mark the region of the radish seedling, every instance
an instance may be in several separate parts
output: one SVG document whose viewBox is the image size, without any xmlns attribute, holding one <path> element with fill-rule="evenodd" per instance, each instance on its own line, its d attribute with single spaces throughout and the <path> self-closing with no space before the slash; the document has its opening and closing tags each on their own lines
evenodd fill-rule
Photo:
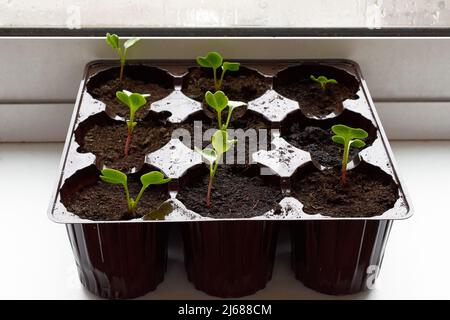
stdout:
<svg viewBox="0 0 450 320">
<path fill-rule="evenodd" d="M 331 137 L 335 143 L 342 144 L 344 147 L 342 163 L 341 176 L 341 184 L 344 185 L 346 184 L 346 176 L 347 166 L 349 155 L 350 147 L 359 148 L 365 147 L 366 143 L 359 139 L 364 139 L 368 137 L 368 133 L 364 130 L 359 128 L 352 128 L 345 125 L 338 124 L 340 125 L 334 125 L 331 129 L 335 135 Z"/>
<path fill-rule="evenodd" d="M 229 125 L 233 111 L 237 108 L 246 105 L 245 103 L 238 101 L 229 101 L 228 97 L 222 91 L 218 91 L 213 94 L 212 92 L 208 91 L 205 95 L 205 99 L 208 105 L 216 111 L 218 123 L 219 130 L 226 130 Z M 224 124 L 222 118 L 222 113 L 227 107 L 227 118 Z"/>
<path fill-rule="evenodd" d="M 199 148 L 195 147 L 195 150 L 199 153 L 208 161 L 210 165 L 209 170 L 209 180 L 206 199 L 206 205 L 210 208 L 211 199 L 211 195 L 214 178 L 218 168 L 219 163 L 224 153 L 226 153 L 237 140 L 235 139 L 229 140 L 228 134 L 226 130 L 217 130 L 212 137 L 212 148 L 206 148 L 202 150 Z"/>
<path fill-rule="evenodd" d="M 210 52 L 204 57 L 200 56 L 196 58 L 197 63 L 202 67 L 209 68 L 213 70 L 214 83 L 215 91 L 220 90 L 226 71 L 238 71 L 241 63 L 233 62 L 223 62 L 222 56 L 217 52 Z M 217 69 L 221 68 L 221 74 L 219 79 L 217 79 Z"/>
<path fill-rule="evenodd" d="M 210 174 L 207 194 L 206 199 L 206 203 L 209 208 L 210 204 L 211 198 L 211 193 L 215 175 L 218 168 L 218 165 L 224 153 L 226 153 L 237 140 L 235 139 L 230 140 L 227 131 L 233 111 L 237 108 L 246 104 L 238 101 L 229 101 L 228 97 L 222 91 L 218 91 L 213 94 L 212 92 L 208 91 L 205 95 L 205 99 L 209 106 L 216 111 L 219 130 L 216 131 L 212 137 L 212 148 L 206 148 L 202 150 L 196 147 L 194 149 L 210 162 Z M 224 124 L 222 120 L 222 113 L 227 107 L 227 118 Z"/>
<path fill-rule="evenodd" d="M 137 38 L 133 38 L 129 39 L 124 42 L 123 47 L 120 46 L 120 42 L 119 37 L 115 34 L 106 33 L 106 43 L 110 45 L 113 49 L 117 51 L 120 61 L 120 74 L 119 78 L 122 82 L 123 77 L 124 65 L 125 65 L 127 50 L 136 44 L 141 39 Z"/>
<path fill-rule="evenodd" d="M 130 112 L 129 118 L 130 119 L 126 121 L 127 125 L 127 137 L 124 149 L 125 156 L 128 156 L 129 152 L 129 148 L 131 141 L 134 129 L 137 124 L 135 121 L 135 114 L 140 108 L 146 104 L 146 98 L 150 96 L 149 94 L 132 93 L 128 91 L 124 90 L 122 91 L 117 91 L 116 96 L 120 101 L 128 107 Z"/>
<path fill-rule="evenodd" d="M 313 81 L 319 83 L 320 86 L 322 90 L 325 90 L 328 83 L 329 84 L 336 84 L 338 83 L 337 80 L 333 79 L 328 79 L 327 77 L 323 76 L 321 76 L 317 77 L 317 78 L 312 75 L 311 74 L 310 79 Z"/>
<path fill-rule="evenodd" d="M 142 196 L 145 190 L 151 185 L 158 185 L 167 183 L 172 180 L 169 178 L 164 178 L 164 176 L 161 172 L 155 171 L 150 172 L 143 175 L 140 178 L 142 185 L 141 189 L 136 198 L 131 198 L 128 187 L 127 175 L 120 171 L 112 169 L 106 168 L 101 171 L 100 179 L 107 183 L 113 184 L 122 185 L 125 191 L 127 206 L 128 213 L 132 216 L 136 216 L 136 210 L 138 203 Z"/>
</svg>

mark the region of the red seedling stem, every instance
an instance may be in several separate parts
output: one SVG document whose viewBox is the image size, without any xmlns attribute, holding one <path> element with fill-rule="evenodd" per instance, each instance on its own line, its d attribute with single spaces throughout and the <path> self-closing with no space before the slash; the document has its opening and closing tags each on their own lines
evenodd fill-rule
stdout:
<svg viewBox="0 0 450 320">
<path fill-rule="evenodd" d="M 343 166 L 341 170 L 341 185 L 346 185 L 347 181 L 346 176 L 347 169 L 346 171 L 346 166 Z"/>
<path fill-rule="evenodd" d="M 126 141 L 124 151 L 125 156 L 128 156 L 129 154 L 129 147 L 131 143 L 132 137 L 132 131 L 130 130 L 128 130 L 127 138 Z"/>
<path fill-rule="evenodd" d="M 211 201 L 211 195 L 213 183 L 213 177 L 210 177 L 208 187 L 206 199 L 206 203 L 207 207 L 210 207 Z"/>
<path fill-rule="evenodd" d="M 120 69 L 120 73 L 119 80 L 122 81 L 123 79 L 123 73 L 124 69 L 122 65 Z"/>
</svg>

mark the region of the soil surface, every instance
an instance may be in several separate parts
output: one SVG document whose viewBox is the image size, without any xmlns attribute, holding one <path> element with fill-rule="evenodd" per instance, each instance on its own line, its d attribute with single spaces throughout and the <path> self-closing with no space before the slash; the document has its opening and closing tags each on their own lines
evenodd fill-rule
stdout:
<svg viewBox="0 0 450 320">
<path fill-rule="evenodd" d="M 309 126 L 301 129 L 298 123 L 294 123 L 289 129 L 288 133 L 281 135 L 288 142 L 300 149 L 310 152 L 312 158 L 318 162 L 323 166 L 328 167 L 334 167 L 341 166 L 343 150 L 343 146 L 333 142 L 331 138 L 334 135 L 331 129 L 323 129 L 319 127 Z M 360 150 L 361 149 L 351 148 L 349 158 L 349 162 L 357 155 Z"/>
<path fill-rule="evenodd" d="M 78 192 L 64 204 L 70 213 L 72 212 L 82 218 L 92 220 L 128 220 L 134 218 L 141 217 L 158 208 L 163 202 L 169 198 L 167 185 L 153 186 L 148 187 L 139 201 L 135 217 L 131 215 L 127 212 L 127 203 L 123 187 L 120 185 L 113 185 L 99 181 L 93 185 L 83 188 Z M 141 189 L 141 185 L 138 178 L 133 178 L 129 176 L 128 183 L 131 198 L 135 198 Z"/>
<path fill-rule="evenodd" d="M 275 88 L 276 91 L 287 98 L 298 101 L 301 111 L 307 116 L 323 117 L 334 112 L 338 114 L 342 111 L 343 108 L 342 101 L 354 98 L 355 94 L 348 88 L 342 84 L 327 84 L 326 89 L 322 90 L 319 84 L 314 82 L 309 79 L 301 79 L 296 81 L 292 79 L 289 84 L 279 85 Z"/>
<path fill-rule="evenodd" d="M 263 76 L 259 75 L 256 71 L 252 71 L 248 69 L 242 68 L 237 72 L 232 72 L 228 71 L 225 75 L 221 90 L 225 92 L 230 100 L 247 102 L 255 99 L 261 96 L 270 88 Z M 204 101 L 204 96 L 207 91 L 214 91 L 214 83 L 212 71 L 204 68 L 192 68 L 188 74 L 183 79 L 183 83 L 182 92 L 192 99 L 199 101 Z M 218 71 L 219 75 L 220 78 L 220 71 Z"/>
<path fill-rule="evenodd" d="M 143 119 L 147 114 L 151 103 L 162 99 L 169 95 L 174 90 L 165 88 L 155 83 L 147 82 L 125 77 L 122 82 L 118 79 L 112 79 L 102 83 L 99 87 L 94 88 L 89 92 L 94 98 L 104 102 L 111 113 L 119 115 L 121 117 L 129 117 L 129 111 L 128 107 L 119 101 L 116 96 L 116 91 L 127 90 L 134 93 L 146 94 L 150 94 L 150 97 L 146 99 L 148 101 L 146 105 L 140 108 L 136 114 L 136 119 Z"/>
<path fill-rule="evenodd" d="M 347 183 L 344 187 L 340 183 L 340 169 L 330 169 L 322 172 L 318 171 L 314 171 L 306 174 L 296 179 L 292 183 L 292 189 L 294 196 L 304 204 L 303 210 L 307 213 L 312 214 L 321 214 L 336 217 L 368 217 L 380 215 L 389 209 L 393 207 L 398 197 L 398 187 L 390 176 L 378 169 L 362 165 L 356 168 L 347 172 Z"/>
<path fill-rule="evenodd" d="M 247 218 L 261 215 L 274 208 L 276 214 L 280 212 L 280 207 L 278 203 L 283 198 L 279 184 L 266 182 L 247 166 L 237 166 L 221 165 L 217 171 L 211 199 L 211 206 L 207 209 L 205 201 L 209 179 L 209 171 L 199 175 L 191 176 L 192 180 L 182 186 L 178 193 L 177 198 L 184 203 L 187 208 L 204 216 L 215 218 Z"/>
<path fill-rule="evenodd" d="M 245 158 L 238 164 L 248 164 L 250 161 L 249 150 L 250 152 L 250 136 L 255 136 L 257 141 L 253 146 L 252 152 L 259 151 L 260 140 L 262 145 L 263 138 L 266 142 L 265 144 L 266 149 L 270 149 L 270 124 L 262 116 L 250 111 L 248 111 L 237 119 L 232 119 L 229 126 L 229 130 L 236 129 L 242 129 L 244 132 L 249 129 L 255 129 L 254 135 L 248 133 L 245 137 Z M 200 132 L 200 127 L 204 135 L 207 130 L 211 130 L 211 135 L 218 127 L 216 120 L 208 117 L 202 113 L 201 113 L 191 118 L 187 122 L 177 126 L 177 128 L 182 128 L 187 130 L 190 134 L 191 140 L 187 145 L 191 147 L 195 144 L 194 136 L 196 132 Z M 211 143 L 209 134 L 202 141 L 202 148 L 207 147 Z M 235 138 L 242 141 L 242 132 L 236 132 L 237 136 L 232 136 L 230 132 L 230 139 Z M 238 144 L 234 146 L 234 152 L 236 158 L 238 155 L 238 147 L 240 149 L 242 144 Z M 175 139 L 181 135 L 174 135 Z M 266 129 L 266 132 L 257 130 Z M 239 160 L 241 157 L 241 153 L 239 153 Z M 196 121 L 202 121 L 200 123 Z M 227 154 L 229 158 L 229 152 Z"/>
<path fill-rule="evenodd" d="M 143 166 L 146 155 L 161 148 L 170 141 L 172 135 L 173 127 L 169 125 L 165 125 L 157 120 L 149 120 L 138 123 L 134 130 L 128 156 L 124 157 L 124 148 L 127 137 L 127 127 L 125 123 L 121 122 L 115 122 L 95 124 L 87 130 L 83 140 L 80 144 L 80 152 L 91 152 L 97 156 L 97 161 L 105 166 L 122 171 L 128 172 L 134 167 L 138 170 Z"/>
</svg>

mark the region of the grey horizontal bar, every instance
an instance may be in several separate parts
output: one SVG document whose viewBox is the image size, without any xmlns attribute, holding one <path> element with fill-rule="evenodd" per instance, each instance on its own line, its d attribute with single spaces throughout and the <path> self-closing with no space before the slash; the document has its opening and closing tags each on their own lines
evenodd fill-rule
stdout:
<svg viewBox="0 0 450 320">
<path fill-rule="evenodd" d="M 79 29 L 57 28 L 18 28 L 4 27 L 0 29 L 0 36 L 6 36 L 16 37 L 27 36 L 52 37 L 71 36 L 78 37 L 82 36 L 87 37 L 93 37 L 104 36 L 106 32 L 115 33 L 125 37 L 139 36 L 152 37 L 315 37 L 420 37 L 450 37 L 450 27 L 441 27 L 419 28 L 413 27 L 370 29 L 368 28 L 313 28 L 255 27 L 249 28 L 238 27 L 216 28 L 205 28 L 201 27 L 195 28 L 113 28 L 83 28 Z"/>
</svg>

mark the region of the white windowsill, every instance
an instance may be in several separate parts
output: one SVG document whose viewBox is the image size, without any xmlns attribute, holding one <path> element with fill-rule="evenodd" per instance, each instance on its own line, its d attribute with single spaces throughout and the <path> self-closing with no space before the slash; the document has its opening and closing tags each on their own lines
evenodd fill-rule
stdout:
<svg viewBox="0 0 450 320">
<path fill-rule="evenodd" d="M 0 250 L 3 262 L 0 266 L 0 299 L 91 299 L 96 298 L 85 290 L 79 282 L 73 257 L 64 226 L 55 224 L 48 220 L 46 211 L 57 173 L 62 147 L 62 143 L 44 144 L 0 144 L 0 193 L 4 200 L 0 202 L 0 210 L 3 214 L 0 226 Z M 448 161 L 450 157 L 450 142 L 403 142 L 393 141 L 392 146 L 399 170 L 410 193 L 415 212 L 414 216 L 408 220 L 395 222 L 389 240 L 379 280 L 376 289 L 365 293 L 344 297 L 340 299 L 450 299 L 450 279 L 445 276 L 450 268 L 450 258 L 444 245 L 450 242 L 448 204 L 448 183 L 450 176 Z M 319 294 L 304 287 L 300 282 L 296 281 L 289 267 L 289 248 L 287 236 L 281 236 L 279 243 L 278 253 L 273 278 L 267 288 L 247 298 L 262 299 L 329 299 L 334 297 Z M 146 295 L 143 299 L 188 299 L 209 298 L 204 294 L 194 289 L 192 284 L 187 281 L 182 260 L 182 252 L 179 239 L 172 239 L 165 281 L 152 293 Z"/>
</svg>

